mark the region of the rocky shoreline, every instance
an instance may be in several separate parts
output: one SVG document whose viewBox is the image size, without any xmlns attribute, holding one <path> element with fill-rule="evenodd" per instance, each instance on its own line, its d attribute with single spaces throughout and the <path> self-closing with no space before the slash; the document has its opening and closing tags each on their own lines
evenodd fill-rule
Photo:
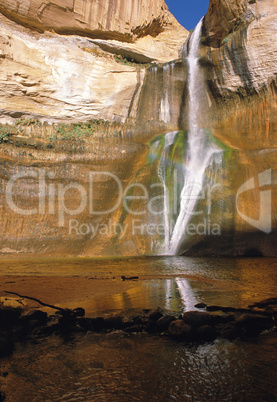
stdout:
<svg viewBox="0 0 277 402">
<path fill-rule="evenodd" d="M 246 308 L 223 307 L 201 303 L 194 305 L 197 310 L 187 311 L 179 316 L 159 308 L 155 310 L 142 310 L 140 314 L 132 315 L 128 313 L 120 315 L 113 315 L 90 318 L 85 317 L 85 310 L 81 307 L 74 309 L 65 309 L 49 305 L 47 306 L 57 310 L 54 314 L 49 314 L 39 309 L 34 310 L 27 313 L 20 307 L 12 307 L 0 306 L 0 358 L 11 355 L 15 349 L 16 343 L 33 342 L 53 335 L 57 335 L 66 338 L 78 333 L 94 332 L 103 334 L 115 331 L 122 331 L 127 334 L 143 333 L 167 336 L 177 341 L 197 343 L 211 342 L 218 338 L 223 338 L 232 341 L 238 339 L 245 341 L 256 338 L 265 331 L 276 332 L 277 308 L 277 298 L 269 298 L 253 304 Z"/>
</svg>

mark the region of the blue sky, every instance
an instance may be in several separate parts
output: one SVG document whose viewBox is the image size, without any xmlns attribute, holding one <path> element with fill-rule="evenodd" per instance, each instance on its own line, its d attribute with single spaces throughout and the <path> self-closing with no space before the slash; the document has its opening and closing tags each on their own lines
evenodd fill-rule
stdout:
<svg viewBox="0 0 277 402">
<path fill-rule="evenodd" d="M 166 4 L 168 5 L 169 11 L 173 14 L 180 24 L 184 26 L 188 30 L 195 28 L 195 27 L 202 16 L 204 16 L 208 10 L 209 0 L 165 0 Z"/>
</svg>

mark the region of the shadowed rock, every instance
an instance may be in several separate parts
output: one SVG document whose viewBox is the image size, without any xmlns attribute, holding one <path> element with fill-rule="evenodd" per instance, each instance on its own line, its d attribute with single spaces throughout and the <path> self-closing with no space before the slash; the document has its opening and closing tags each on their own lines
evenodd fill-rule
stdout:
<svg viewBox="0 0 277 402">
<path fill-rule="evenodd" d="M 167 331 L 171 322 L 175 320 L 176 318 L 174 316 L 170 315 L 165 315 L 157 320 L 156 324 L 158 331 Z"/>
<path fill-rule="evenodd" d="M 155 322 L 159 320 L 163 315 L 161 312 L 162 311 L 157 310 L 153 312 L 149 315 L 149 318 L 150 320 Z"/>
<path fill-rule="evenodd" d="M 193 311 L 188 311 L 183 314 L 182 318 L 184 322 L 196 328 L 203 325 L 210 325 L 214 323 L 216 321 L 217 317 L 214 315 L 205 312 Z"/>
<path fill-rule="evenodd" d="M 47 315 L 47 313 L 40 310 L 34 310 L 23 316 L 23 321 L 27 323 L 31 321 L 37 321 L 39 325 L 42 325 L 46 323 L 48 318 Z"/>
<path fill-rule="evenodd" d="M 182 320 L 174 320 L 176 321 L 172 321 L 169 327 L 169 331 L 170 335 L 177 339 L 182 340 L 187 340 L 185 341 L 191 340 L 192 334 L 192 330 L 191 326 L 187 324 Z"/>
<path fill-rule="evenodd" d="M 0 328 L 8 328 L 16 324 L 21 316 L 22 310 L 21 308 L 3 307 L 1 308 L 0 309 Z"/>
<path fill-rule="evenodd" d="M 81 317 L 85 316 L 85 312 L 84 308 L 78 307 L 79 308 L 75 308 L 73 311 L 74 316 L 75 314 L 75 317 Z"/>
<path fill-rule="evenodd" d="M 196 331 L 196 340 L 200 341 L 209 342 L 210 342 L 216 339 L 217 335 L 217 331 L 216 330 L 213 326 L 207 325 L 203 325 L 199 327 L 198 327 Z"/>
<path fill-rule="evenodd" d="M 105 319 L 105 324 L 108 329 L 115 329 L 120 330 L 118 329 L 123 329 L 124 325 L 123 321 L 123 317 L 118 315 L 116 316 L 111 316 Z"/>
<path fill-rule="evenodd" d="M 254 314 L 256 315 L 246 314 L 244 314 L 237 318 L 236 323 L 237 328 L 238 328 L 241 335 L 249 337 L 258 335 L 258 334 L 264 330 L 269 329 L 272 327 L 273 323 L 272 318 L 267 316 Z"/>
<path fill-rule="evenodd" d="M 106 323 L 104 318 L 102 317 L 99 317 L 95 318 L 80 318 L 78 321 L 79 324 L 81 328 L 82 328 L 86 331 L 92 331 L 99 332 L 103 330 L 106 326 Z"/>
</svg>

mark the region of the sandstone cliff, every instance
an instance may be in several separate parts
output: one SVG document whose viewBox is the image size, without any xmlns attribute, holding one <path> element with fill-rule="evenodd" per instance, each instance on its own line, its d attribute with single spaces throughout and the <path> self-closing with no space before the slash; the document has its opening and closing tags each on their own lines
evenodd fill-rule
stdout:
<svg viewBox="0 0 277 402">
<path fill-rule="evenodd" d="M 87 36 L 106 39 L 117 39 L 125 41 L 132 41 L 137 37 L 148 35 L 156 36 L 163 31 L 166 23 L 172 23 L 173 19 L 167 11 L 167 7 L 164 0 L 153 0 L 149 2 L 148 0 L 96 0 L 54 0 L 45 2 L 40 0 L 25 0 L 21 1 L 7 0 L 1 1 L 0 10 L 4 15 L 18 23 L 23 24 L 33 29 L 38 29 L 39 31 L 52 30 L 59 33 L 75 34 L 82 33 Z"/>
<path fill-rule="evenodd" d="M 135 237 L 131 225 L 131 215 L 120 207 L 102 216 L 91 216 L 88 203 L 78 215 L 78 225 L 70 226 L 70 210 L 79 210 L 81 194 L 90 195 L 90 172 L 111 172 L 121 180 L 124 187 L 137 182 L 150 188 L 152 183 L 159 180 L 157 173 L 157 158 L 148 154 L 149 142 L 154 135 L 173 130 L 186 130 L 188 110 L 187 63 L 180 57 L 182 46 L 189 34 L 171 18 L 163 2 L 144 2 L 149 5 L 145 22 L 133 19 L 129 27 L 116 21 L 100 30 L 90 21 L 81 31 L 73 8 L 58 8 L 54 17 L 52 2 L 43 20 L 39 21 L 34 1 L 28 12 L 18 4 L 6 2 L 0 22 L 1 62 L 0 78 L 1 121 L 16 122 L 16 127 L 2 126 L 0 151 L 1 161 L 1 250 L 52 255 L 150 254 L 155 252 L 160 237 L 138 232 Z M 199 118 L 203 128 L 213 135 L 228 152 L 228 159 L 222 169 L 222 198 L 215 194 L 216 206 L 213 219 L 219 220 L 223 231 L 221 238 L 194 239 L 189 245 L 195 253 L 243 255 L 248 247 L 253 247 L 268 255 L 276 253 L 277 206 L 276 173 L 277 169 L 276 144 L 277 121 L 276 92 L 277 61 L 276 28 L 277 5 L 275 0 L 240 1 L 236 0 L 211 0 L 209 10 L 204 20 L 200 61 L 207 85 Z M 272 208 L 266 210 L 271 216 L 272 232 L 265 235 L 242 218 L 237 209 L 258 222 L 260 215 L 260 201 L 259 174 L 270 170 Z M 112 194 L 117 197 L 118 189 L 113 176 L 99 177 L 95 184 L 95 209 L 109 211 L 113 208 Z M 5 191 L 9 178 L 28 172 L 35 180 L 24 177 L 13 186 L 11 196 L 16 206 L 25 210 L 39 208 L 38 213 L 28 216 L 19 213 L 8 204 Z M 69 183 L 78 183 L 83 187 L 73 195 L 70 190 L 62 207 L 65 220 L 64 225 L 59 221 L 59 185 L 64 187 Z M 255 188 L 243 195 L 236 206 L 236 194 L 241 185 L 250 179 L 255 181 Z M 82 122 L 93 119 L 105 120 L 91 122 L 86 126 L 74 125 L 70 129 L 63 125 L 50 125 L 46 123 Z M 127 228 L 122 238 L 114 233 L 113 222 Z M 60 30 L 51 20 L 64 19 L 66 14 L 69 19 L 64 20 L 65 29 Z M 41 175 L 45 187 L 38 189 L 38 179 Z M 144 225 L 149 217 L 145 215 L 140 221 Z M 143 203 L 135 206 L 134 210 L 145 207 Z M 115 126 L 106 126 L 107 121 L 114 122 Z M 178 164 L 182 163 L 180 154 Z"/>
<path fill-rule="evenodd" d="M 42 120 L 53 121 L 68 119 L 74 121 L 98 118 L 110 120 L 125 121 L 128 117 L 134 118 L 136 114 L 136 107 L 147 64 L 156 61 L 164 62 L 178 57 L 180 47 L 187 37 L 187 31 L 181 27 L 169 12 L 163 1 L 142 1 L 132 2 L 123 0 L 114 2 L 104 1 L 85 1 L 48 3 L 32 2 L 2 2 L 0 9 L 8 17 L 29 28 L 21 26 L 0 14 L 1 112 L 1 122 L 12 122 L 14 118 L 30 117 Z M 38 33 L 35 28 L 39 27 L 44 30 L 51 29 L 72 35 L 60 35 L 53 32 Z M 81 32 L 86 37 L 78 36 Z"/>
<path fill-rule="evenodd" d="M 245 17 L 247 17 L 248 4 L 248 0 L 210 0 L 209 4 L 209 8 L 206 16 L 205 17 L 205 23 L 206 35 L 205 40 L 206 44 L 215 47 L 220 46 L 222 39 L 226 37 L 230 33 L 234 31 L 234 29 L 239 29 L 245 21 Z M 249 3 L 256 3 L 256 0 L 250 0 Z"/>
</svg>

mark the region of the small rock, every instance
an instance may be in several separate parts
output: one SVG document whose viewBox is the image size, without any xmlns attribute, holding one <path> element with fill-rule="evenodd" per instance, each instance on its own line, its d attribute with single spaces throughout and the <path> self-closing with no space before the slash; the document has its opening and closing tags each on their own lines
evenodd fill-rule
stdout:
<svg viewBox="0 0 277 402">
<path fill-rule="evenodd" d="M 162 311 L 157 310 L 153 312 L 149 315 L 149 318 L 150 320 L 155 322 L 159 320 L 157 319 L 159 319 L 164 315 L 160 312 Z"/>
<path fill-rule="evenodd" d="M 198 303 L 193 306 L 196 308 L 197 308 L 201 309 L 206 307 L 208 306 L 204 303 Z"/>
<path fill-rule="evenodd" d="M 187 341 L 191 339 L 192 331 L 192 330 L 191 326 L 187 324 L 182 320 L 174 320 L 176 321 L 172 321 L 169 326 L 169 331 L 170 335 L 171 335 L 177 339 L 183 340 L 187 340 Z"/>
<path fill-rule="evenodd" d="M 172 321 L 176 320 L 175 316 L 169 315 L 164 315 L 156 321 L 157 330 L 161 332 L 166 331 L 168 330 L 169 326 Z"/>
<path fill-rule="evenodd" d="M 198 327 L 196 331 L 196 339 L 200 341 L 209 342 L 210 342 L 216 339 L 217 335 L 217 331 L 216 330 L 213 326 L 207 325 L 203 325 L 199 327 Z"/>
<path fill-rule="evenodd" d="M 75 308 L 73 311 L 73 315 L 74 313 L 75 317 L 83 317 L 85 316 L 85 312 L 84 308 L 81 307 L 77 307 L 79 308 Z"/>
</svg>

